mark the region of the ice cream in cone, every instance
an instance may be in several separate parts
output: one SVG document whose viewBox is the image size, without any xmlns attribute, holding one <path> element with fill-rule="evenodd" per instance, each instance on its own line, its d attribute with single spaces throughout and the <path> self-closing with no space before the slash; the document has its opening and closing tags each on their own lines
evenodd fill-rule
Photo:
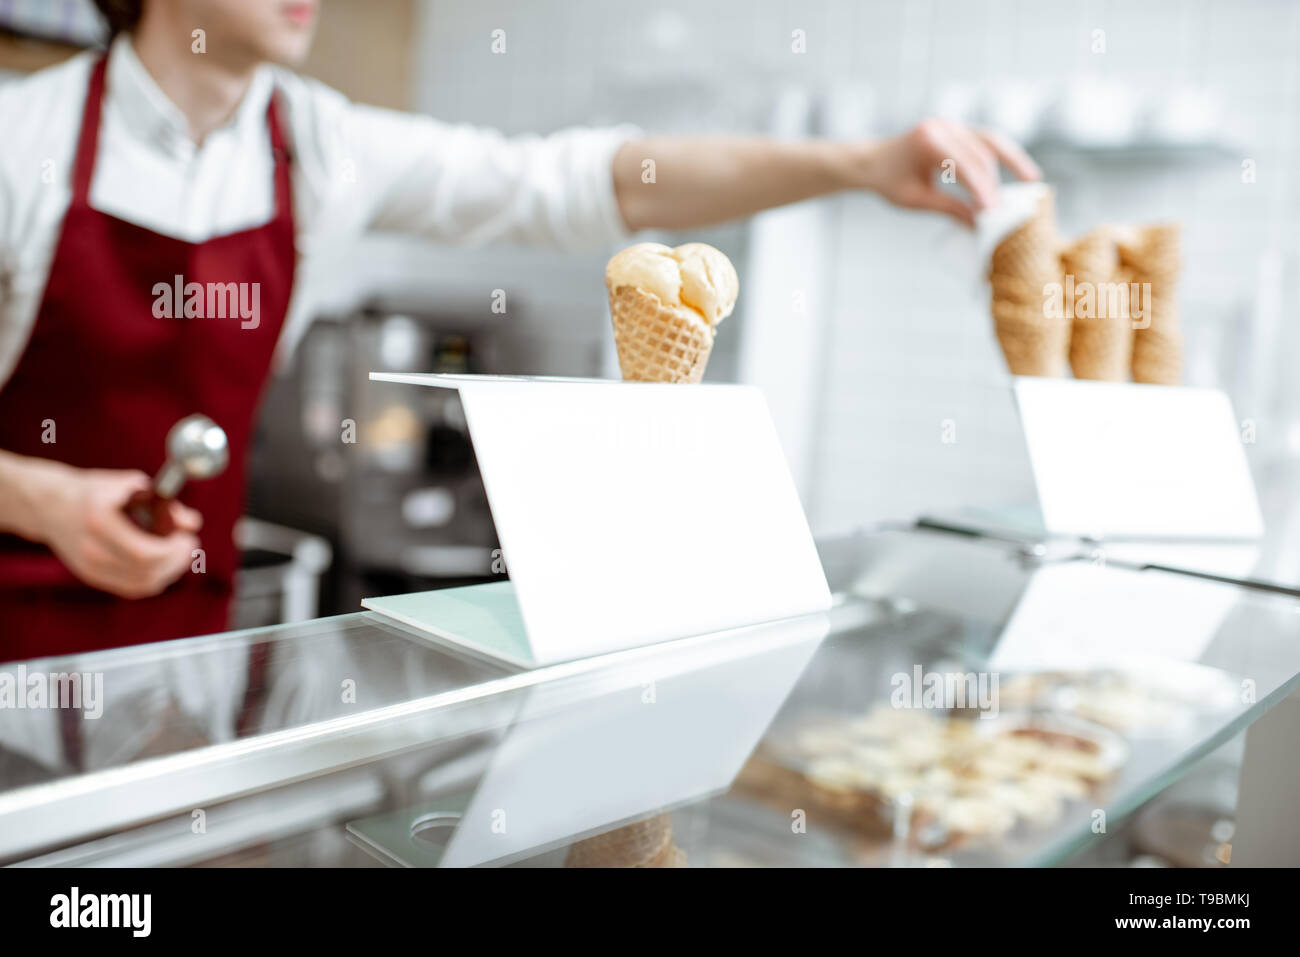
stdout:
<svg viewBox="0 0 1300 957">
<path fill-rule="evenodd" d="M 673 248 L 657 243 L 640 243 L 621 251 L 608 262 L 605 275 L 620 366 L 624 380 L 693 383 L 701 381 L 712 347 L 717 325 L 733 311 L 738 291 L 738 277 L 729 259 L 717 249 L 702 243 L 691 243 Z"/>
</svg>

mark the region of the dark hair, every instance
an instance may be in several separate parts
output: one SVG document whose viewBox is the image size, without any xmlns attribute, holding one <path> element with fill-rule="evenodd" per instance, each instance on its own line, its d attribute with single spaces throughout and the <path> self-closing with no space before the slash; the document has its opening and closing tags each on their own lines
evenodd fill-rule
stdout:
<svg viewBox="0 0 1300 957">
<path fill-rule="evenodd" d="M 134 29 L 141 19 L 144 0 L 94 0 L 95 5 L 107 22 L 111 36 Z"/>
</svg>

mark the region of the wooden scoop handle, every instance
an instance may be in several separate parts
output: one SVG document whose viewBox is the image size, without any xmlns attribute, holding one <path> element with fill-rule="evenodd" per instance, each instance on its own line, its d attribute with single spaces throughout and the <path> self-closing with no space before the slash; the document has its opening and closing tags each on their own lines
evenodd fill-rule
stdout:
<svg viewBox="0 0 1300 957">
<path fill-rule="evenodd" d="M 142 489 L 132 494 L 123 508 L 130 519 L 144 530 L 160 536 L 169 535 L 175 527 L 170 508 L 170 499 L 165 498 L 152 489 Z"/>
</svg>

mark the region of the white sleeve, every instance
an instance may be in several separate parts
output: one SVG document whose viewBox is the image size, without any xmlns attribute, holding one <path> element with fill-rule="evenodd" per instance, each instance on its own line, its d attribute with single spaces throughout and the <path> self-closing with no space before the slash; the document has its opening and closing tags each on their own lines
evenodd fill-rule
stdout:
<svg viewBox="0 0 1300 957">
<path fill-rule="evenodd" d="M 295 77 L 309 89 L 313 121 L 305 132 L 312 149 L 333 180 L 344 184 L 338 193 L 360 207 L 353 210 L 365 228 L 410 233 L 453 244 L 508 242 L 573 249 L 608 243 L 629 235 L 613 191 L 612 158 L 619 147 L 639 132 L 628 126 L 603 129 L 575 128 L 548 135 L 508 138 L 495 131 L 462 124 L 447 124 L 425 116 L 354 104 L 328 88 Z"/>
</svg>

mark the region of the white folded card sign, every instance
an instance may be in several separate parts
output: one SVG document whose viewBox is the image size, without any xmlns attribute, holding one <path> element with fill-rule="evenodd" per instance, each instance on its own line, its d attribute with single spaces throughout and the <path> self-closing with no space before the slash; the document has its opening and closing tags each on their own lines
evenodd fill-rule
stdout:
<svg viewBox="0 0 1300 957">
<path fill-rule="evenodd" d="M 1247 540 L 1263 536 L 1263 520 L 1231 404 L 1224 392 L 1214 389 L 1024 377 L 1015 378 L 1014 387 L 1046 531 L 1053 534 L 1089 536 L 1100 539 Z"/>
<path fill-rule="evenodd" d="M 523 666 L 534 666 L 827 610 L 831 594 L 762 393 L 750 386 L 665 384 L 531 377 L 371 373 L 374 380 L 458 390 L 511 583 L 364 601 L 366 607 Z"/>
</svg>

